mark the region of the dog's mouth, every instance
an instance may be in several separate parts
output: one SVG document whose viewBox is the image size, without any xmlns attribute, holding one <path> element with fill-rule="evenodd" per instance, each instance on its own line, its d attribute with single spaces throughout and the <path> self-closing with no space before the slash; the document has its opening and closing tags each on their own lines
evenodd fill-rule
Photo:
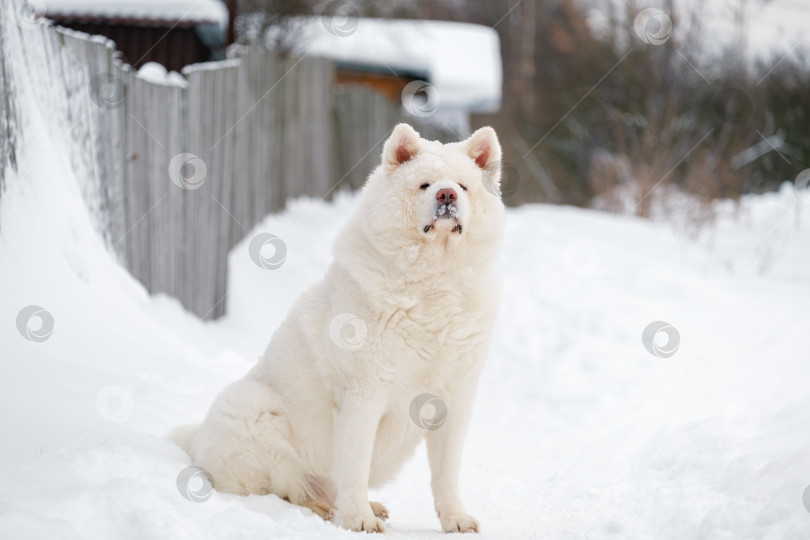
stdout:
<svg viewBox="0 0 810 540">
<path fill-rule="evenodd" d="M 423 231 L 427 233 L 434 229 L 438 221 L 450 220 L 455 222 L 455 224 L 451 230 L 451 232 L 461 234 L 463 230 L 463 227 L 460 221 L 460 214 L 457 205 L 453 203 L 436 205 L 430 223 L 424 227 Z"/>
<path fill-rule="evenodd" d="M 457 222 L 459 218 L 459 213 L 457 205 L 453 203 L 437 205 L 434 211 L 433 218 L 434 222 L 440 219 L 455 219 Z"/>
</svg>

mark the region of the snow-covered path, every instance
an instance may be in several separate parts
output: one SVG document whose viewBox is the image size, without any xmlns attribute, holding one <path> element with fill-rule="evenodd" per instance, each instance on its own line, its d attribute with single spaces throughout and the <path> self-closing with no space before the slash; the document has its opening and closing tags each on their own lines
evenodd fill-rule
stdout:
<svg viewBox="0 0 810 540">
<path fill-rule="evenodd" d="M 530 206 L 508 211 L 502 266 L 504 297 L 491 357 L 483 377 L 464 462 L 463 491 L 470 511 L 481 521 L 484 538 L 621 539 L 805 539 L 810 537 L 810 515 L 801 498 L 810 481 L 810 359 L 806 342 L 810 312 L 810 207 L 787 184 L 781 193 L 747 198 L 738 211 L 721 204 L 718 222 L 692 243 L 672 233 L 670 226 L 564 207 Z M 179 472 L 189 465 L 188 456 L 162 437 L 171 426 L 200 420 L 215 393 L 250 367 L 295 297 L 328 266 L 330 240 L 352 209 L 353 197 L 341 196 L 332 204 L 298 200 L 282 215 L 269 217 L 232 253 L 229 316 L 215 323 L 200 323 L 167 297 L 152 298 L 110 258 L 93 228 L 60 148 L 43 132 L 32 132 L 22 161 L 25 178 L 10 177 L 0 210 L 0 482 L 0 538 L 356 538 L 272 496 L 243 498 L 217 494 L 200 504 L 184 499 L 175 484 Z M 430 499 L 426 460 L 421 449 L 394 484 L 373 495 L 390 508 L 389 534 L 395 538 L 441 537 Z M 261 270 L 248 257 L 247 241 L 261 230 L 281 236 L 289 247 L 287 260 L 278 271 Z M 655 320 L 672 324 L 681 335 L 678 351 L 668 359 L 654 356 L 642 346 L 642 331 Z M 18 313 L 28 305 L 42 306 L 54 317 L 54 333 L 41 343 L 24 339 L 17 327 Z"/>
</svg>

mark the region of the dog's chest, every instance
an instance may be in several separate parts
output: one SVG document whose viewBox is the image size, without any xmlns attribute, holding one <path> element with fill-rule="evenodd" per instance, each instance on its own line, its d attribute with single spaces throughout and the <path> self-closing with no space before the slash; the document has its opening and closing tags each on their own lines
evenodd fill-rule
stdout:
<svg viewBox="0 0 810 540">
<path fill-rule="evenodd" d="M 381 330 L 380 353 L 385 366 L 399 374 L 400 380 L 412 380 L 414 384 L 428 385 L 432 382 L 443 385 L 447 381 L 457 380 L 480 360 L 481 351 L 487 332 L 483 306 L 478 305 L 462 291 L 442 292 L 428 291 L 428 294 L 402 296 L 390 303 L 388 310 L 381 315 Z"/>
</svg>

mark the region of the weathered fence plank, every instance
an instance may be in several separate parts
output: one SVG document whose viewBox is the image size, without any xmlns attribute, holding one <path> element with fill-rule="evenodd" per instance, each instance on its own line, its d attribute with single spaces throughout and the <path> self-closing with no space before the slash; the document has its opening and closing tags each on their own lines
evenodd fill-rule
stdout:
<svg viewBox="0 0 810 540">
<path fill-rule="evenodd" d="M 110 117 L 111 128 L 116 134 L 109 144 L 113 146 L 113 159 L 116 163 L 115 168 L 116 173 L 112 180 L 117 184 L 110 190 L 110 201 L 114 214 L 111 219 L 111 247 L 122 263 L 129 269 L 131 262 L 129 249 L 128 234 L 131 225 L 130 220 L 130 195 L 129 191 L 130 179 L 129 163 L 133 157 L 130 153 L 128 138 L 131 120 L 129 116 L 132 105 L 131 84 L 132 71 L 130 67 L 119 60 L 114 60 L 111 72 L 125 89 L 122 102 L 117 108 L 113 109 L 113 113 Z"/>
<path fill-rule="evenodd" d="M 127 248 L 127 261 L 129 270 L 150 292 L 152 286 L 150 276 L 149 262 L 152 257 L 151 247 L 149 243 L 149 232 L 151 221 L 148 214 L 149 205 L 149 172 L 148 135 L 143 127 L 147 121 L 148 97 L 147 93 L 148 83 L 136 77 L 134 73 L 128 75 L 129 100 L 128 119 L 125 138 L 126 168 L 126 195 L 127 207 L 125 241 Z"/>
<path fill-rule="evenodd" d="M 183 71 L 188 80 L 188 110 L 193 111 L 206 111 L 208 114 L 187 114 L 186 152 L 193 154 L 201 160 L 195 164 L 199 176 L 200 166 L 205 168 L 205 179 L 185 190 L 187 217 L 186 227 L 187 237 L 186 268 L 193 283 L 204 286 L 192 289 L 186 299 L 197 314 L 207 318 L 215 318 L 224 314 L 226 305 L 227 271 L 227 254 L 232 246 L 231 233 L 233 227 L 239 227 L 232 203 L 234 176 L 234 161 L 246 157 L 234 155 L 238 123 L 237 91 L 239 63 L 235 60 L 208 65 L 191 66 Z"/>
</svg>

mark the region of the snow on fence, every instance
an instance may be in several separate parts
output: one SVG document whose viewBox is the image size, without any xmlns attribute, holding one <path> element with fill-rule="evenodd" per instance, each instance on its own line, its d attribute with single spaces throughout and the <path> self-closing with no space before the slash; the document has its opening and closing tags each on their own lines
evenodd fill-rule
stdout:
<svg viewBox="0 0 810 540">
<path fill-rule="evenodd" d="M 7 67 L 4 61 L 4 55 L 0 55 L 0 194 L 2 194 L 5 178 L 5 171 L 11 167 L 16 168 L 16 152 L 17 116 L 14 107 L 14 102 L 11 98 L 12 89 Z M 0 51 L 5 51 L 4 45 L 6 41 L 4 25 L 0 24 Z"/>
<path fill-rule="evenodd" d="M 265 214 L 282 209 L 286 200 L 297 196 L 330 197 L 340 185 L 358 188 L 378 161 L 383 140 L 402 116 L 400 109 L 379 93 L 355 87 L 333 87 L 333 64 L 321 58 L 281 58 L 264 49 L 234 48 L 231 60 L 188 66 L 181 77 L 146 78 L 118 60 L 112 41 L 44 24 L 12 25 L 7 18 L 1 22 L 26 59 L 25 71 L 41 109 L 53 126 L 54 137 L 72 141 L 71 166 L 84 186 L 84 195 L 102 233 L 127 269 L 152 293 L 167 293 L 203 319 L 217 318 L 226 312 L 227 254 Z M 7 77 L 8 66 L 0 61 L 0 116 L 2 129 L 14 122 L 14 77 Z M 0 136 L 0 166 L 13 159 L 15 136 Z"/>
</svg>

